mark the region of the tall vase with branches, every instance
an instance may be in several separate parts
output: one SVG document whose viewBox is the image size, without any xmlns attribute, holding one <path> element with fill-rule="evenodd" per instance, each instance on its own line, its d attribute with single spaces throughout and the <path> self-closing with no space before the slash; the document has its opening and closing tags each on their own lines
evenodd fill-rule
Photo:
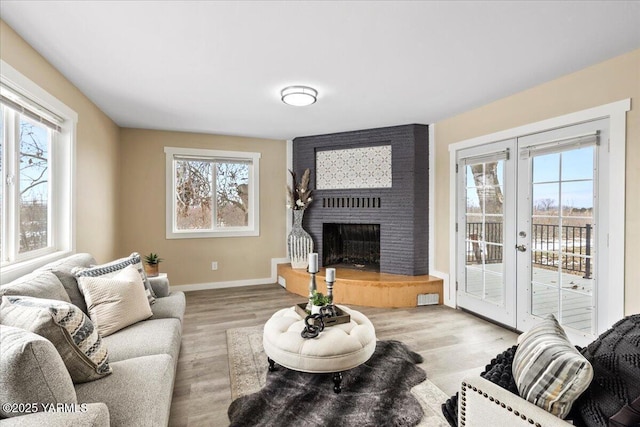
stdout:
<svg viewBox="0 0 640 427">
<path fill-rule="evenodd" d="M 308 254 L 313 252 L 314 245 L 311 237 L 303 228 L 302 224 L 304 212 L 312 201 L 312 191 L 310 188 L 310 170 L 306 169 L 299 183 L 295 171 L 289 170 L 293 180 L 293 186 L 287 186 L 287 207 L 293 210 L 293 225 L 287 239 L 288 247 L 292 268 L 299 269 L 306 269 L 308 266 Z"/>
</svg>

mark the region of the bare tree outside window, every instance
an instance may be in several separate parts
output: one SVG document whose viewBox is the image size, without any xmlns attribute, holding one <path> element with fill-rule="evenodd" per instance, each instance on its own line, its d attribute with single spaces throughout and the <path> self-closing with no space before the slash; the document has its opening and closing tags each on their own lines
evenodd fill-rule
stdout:
<svg viewBox="0 0 640 427">
<path fill-rule="evenodd" d="M 206 160 L 177 160 L 176 165 L 176 206 L 177 228 L 183 230 L 209 230 L 213 228 L 213 220 L 214 211 L 213 193 L 215 190 L 215 227 L 235 227 L 248 225 L 249 196 L 249 165 L 245 163 L 223 162 L 218 162 Z"/>
<path fill-rule="evenodd" d="M 249 192 L 249 168 L 247 164 L 243 163 L 231 163 L 225 162 L 216 164 L 217 225 L 221 227 L 230 226 L 248 226 Z"/>
<path fill-rule="evenodd" d="M 23 253 L 47 247 L 48 243 L 49 165 L 49 132 L 47 128 L 21 118 L 20 125 L 19 183 L 20 199 L 19 213 L 20 217 L 20 247 L 19 252 Z"/>
<path fill-rule="evenodd" d="M 182 230 L 197 229 L 212 229 L 212 188 L 211 183 L 212 163 L 208 161 L 181 160 L 176 162 L 176 208 L 177 228 Z"/>
<path fill-rule="evenodd" d="M 502 192 L 498 166 L 498 162 L 490 162 L 470 165 L 469 168 L 473 178 L 478 205 L 472 199 L 468 199 L 468 213 L 477 214 L 474 219 L 481 219 L 481 223 L 470 224 L 468 238 L 478 243 L 472 243 L 474 258 L 477 263 L 484 263 L 501 262 L 502 258 L 503 228 L 502 230 L 504 207 L 504 196 Z M 481 251 L 485 250 L 484 259 Z"/>
</svg>

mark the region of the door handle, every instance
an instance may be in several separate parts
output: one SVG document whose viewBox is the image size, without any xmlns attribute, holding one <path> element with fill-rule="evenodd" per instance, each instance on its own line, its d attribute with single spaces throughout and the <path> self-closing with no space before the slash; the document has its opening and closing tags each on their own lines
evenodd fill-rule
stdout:
<svg viewBox="0 0 640 427">
<path fill-rule="evenodd" d="M 525 245 L 517 245 L 515 246 L 518 251 L 522 252 L 526 252 L 527 249 Z"/>
</svg>

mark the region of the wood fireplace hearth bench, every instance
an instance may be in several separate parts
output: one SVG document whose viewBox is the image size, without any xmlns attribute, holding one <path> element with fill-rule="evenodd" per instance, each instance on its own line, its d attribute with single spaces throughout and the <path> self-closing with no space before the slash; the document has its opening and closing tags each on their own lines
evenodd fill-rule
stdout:
<svg viewBox="0 0 640 427">
<path fill-rule="evenodd" d="M 336 279 L 333 289 L 334 302 L 338 304 L 347 304 L 371 307 L 392 308 L 402 308 L 417 307 L 419 294 L 439 294 L 438 304 L 443 304 L 443 279 L 428 275 L 412 276 L 391 274 L 342 268 L 336 270 Z M 306 298 L 309 294 L 309 275 L 305 269 L 293 269 L 290 264 L 278 264 L 278 276 L 284 281 L 287 291 L 300 295 Z M 323 267 L 316 275 L 317 290 L 326 295 L 325 270 Z"/>
</svg>

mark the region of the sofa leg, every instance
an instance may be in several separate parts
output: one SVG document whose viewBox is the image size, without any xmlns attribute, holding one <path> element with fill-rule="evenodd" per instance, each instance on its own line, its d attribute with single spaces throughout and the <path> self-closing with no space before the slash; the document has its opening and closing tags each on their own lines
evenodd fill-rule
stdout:
<svg viewBox="0 0 640 427">
<path fill-rule="evenodd" d="M 341 372 L 333 373 L 334 391 L 337 394 L 341 392 L 341 382 L 343 377 Z"/>
<path fill-rule="evenodd" d="M 267 358 L 269 366 L 268 368 L 269 372 L 272 372 L 276 370 L 275 366 L 275 362 L 270 358 L 269 357 Z"/>
</svg>

